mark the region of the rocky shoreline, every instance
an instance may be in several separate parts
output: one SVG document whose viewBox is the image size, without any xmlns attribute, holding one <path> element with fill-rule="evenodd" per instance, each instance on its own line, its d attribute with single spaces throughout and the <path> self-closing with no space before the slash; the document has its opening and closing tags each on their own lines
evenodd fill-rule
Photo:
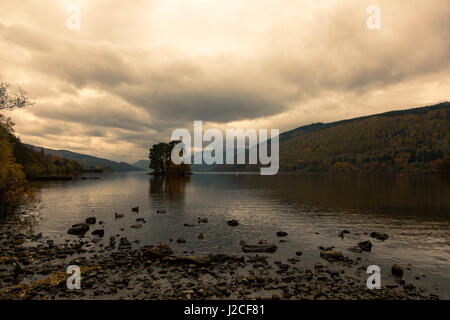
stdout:
<svg viewBox="0 0 450 320">
<path fill-rule="evenodd" d="M 438 296 L 403 280 L 401 266 L 393 267 L 394 283 L 383 285 L 381 290 L 369 290 L 358 275 L 365 272 L 366 268 L 359 259 L 352 260 L 332 248 L 319 248 L 318 260 L 314 267 L 309 269 L 301 266 L 301 252 L 283 261 L 272 261 L 268 257 L 274 248 L 264 242 L 252 246 L 242 243 L 244 254 L 218 254 L 196 255 L 192 252 L 176 255 L 168 243 L 163 243 L 153 246 L 137 246 L 126 238 L 104 240 L 100 238 L 87 239 L 80 237 L 68 238 L 64 244 L 55 244 L 53 240 L 44 237 L 40 234 L 32 235 L 6 232 L 0 234 L 0 299 L 164 299 L 168 300 L 175 299 L 295 299 L 323 300 L 336 299 L 387 299 L 391 300 L 410 299 L 440 299 Z M 67 277 L 66 270 L 69 265 L 78 265 L 81 269 L 81 290 L 69 290 L 66 285 Z M 360 250 L 368 249 L 368 243 L 359 243 Z M 259 248 L 257 253 L 250 253 L 253 246 Z M 265 246 L 269 246 L 271 250 L 264 251 Z M 355 266 L 359 267 L 357 273 L 353 271 Z M 386 235 L 375 234 L 378 238 Z"/>
</svg>

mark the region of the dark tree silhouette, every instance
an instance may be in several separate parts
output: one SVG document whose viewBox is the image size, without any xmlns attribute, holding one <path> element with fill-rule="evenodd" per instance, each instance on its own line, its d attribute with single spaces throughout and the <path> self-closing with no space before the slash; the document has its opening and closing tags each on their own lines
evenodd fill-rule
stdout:
<svg viewBox="0 0 450 320">
<path fill-rule="evenodd" d="M 182 141 L 172 141 L 168 143 L 162 143 L 154 144 L 150 150 L 149 156 L 150 160 L 150 169 L 153 169 L 155 175 L 162 175 L 183 174 L 191 172 L 191 166 L 183 163 L 179 165 L 175 165 L 171 160 L 171 154 L 174 147 Z"/>
</svg>

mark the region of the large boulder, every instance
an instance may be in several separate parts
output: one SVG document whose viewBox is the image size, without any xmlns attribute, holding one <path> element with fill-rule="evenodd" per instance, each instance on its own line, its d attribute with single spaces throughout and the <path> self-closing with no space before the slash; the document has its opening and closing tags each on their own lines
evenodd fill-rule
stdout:
<svg viewBox="0 0 450 320">
<path fill-rule="evenodd" d="M 89 225 L 85 223 L 79 223 L 81 224 L 76 224 L 72 225 L 72 227 L 68 229 L 67 233 L 71 235 L 76 235 L 83 236 L 88 230 L 89 232 Z"/>
<path fill-rule="evenodd" d="M 377 232 L 373 232 L 369 235 L 373 238 L 384 241 L 385 239 L 386 241 L 389 237 L 389 235 L 385 233 Z"/>
<path fill-rule="evenodd" d="M 242 250 L 247 253 L 253 252 L 255 253 L 264 252 L 269 253 L 273 253 L 277 250 L 277 246 L 275 245 L 244 245 L 243 247 L 242 245 Z"/>
<path fill-rule="evenodd" d="M 320 257 L 330 262 L 338 261 L 342 261 L 344 260 L 344 256 L 343 255 L 340 251 L 326 250 L 320 252 Z"/>
</svg>

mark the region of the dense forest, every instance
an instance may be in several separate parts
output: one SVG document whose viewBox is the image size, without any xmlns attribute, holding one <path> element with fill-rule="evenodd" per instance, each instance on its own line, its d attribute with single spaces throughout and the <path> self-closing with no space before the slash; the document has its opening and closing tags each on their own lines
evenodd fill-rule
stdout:
<svg viewBox="0 0 450 320">
<path fill-rule="evenodd" d="M 318 123 L 298 128 L 280 135 L 280 171 L 291 172 L 352 172 L 417 173 L 421 172 L 450 173 L 449 139 L 450 135 L 450 103 L 446 102 L 437 105 L 400 111 L 394 111 L 381 114 L 325 124 Z M 232 166 L 223 165 L 215 167 L 216 171 L 229 170 L 256 170 L 255 166 Z"/>
<path fill-rule="evenodd" d="M 56 157 L 32 150 L 20 142 L 19 138 L 15 136 L 13 128 L 14 124 L 10 119 L 0 113 L 0 214 L 7 212 L 13 211 L 21 205 L 25 204 L 33 199 L 33 194 L 32 189 L 28 183 L 28 179 L 44 175 L 59 175 L 65 173 L 73 173 L 82 171 L 82 166 L 76 161 Z M 14 95 L 8 94 L 8 89 L 9 85 L 5 83 L 0 83 L 0 110 L 10 110 L 28 106 L 32 104 L 23 90 L 19 90 L 18 94 Z"/>
</svg>

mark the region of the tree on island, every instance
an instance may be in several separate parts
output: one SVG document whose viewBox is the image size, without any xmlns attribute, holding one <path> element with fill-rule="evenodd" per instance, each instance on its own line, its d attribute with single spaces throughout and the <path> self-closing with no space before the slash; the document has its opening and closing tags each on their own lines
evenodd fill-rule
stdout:
<svg viewBox="0 0 450 320">
<path fill-rule="evenodd" d="M 174 164 L 171 158 L 172 151 L 175 146 L 182 142 L 178 140 L 167 143 L 162 143 L 154 144 L 150 150 L 149 156 L 150 160 L 150 169 L 154 169 L 153 174 L 158 175 L 181 175 L 191 173 L 191 165 L 183 163 L 178 165 Z M 182 156 L 181 151 L 180 152 L 180 156 Z"/>
</svg>

